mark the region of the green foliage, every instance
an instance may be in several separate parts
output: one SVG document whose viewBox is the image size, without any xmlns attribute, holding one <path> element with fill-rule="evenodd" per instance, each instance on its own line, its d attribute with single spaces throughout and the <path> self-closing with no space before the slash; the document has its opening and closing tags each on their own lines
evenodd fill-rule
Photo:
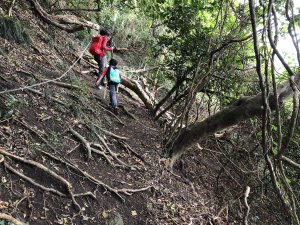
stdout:
<svg viewBox="0 0 300 225">
<path fill-rule="evenodd" d="M 50 134 L 50 139 L 51 143 L 55 145 L 56 146 L 62 146 L 63 143 L 61 138 L 61 134 L 54 131 L 53 130 Z"/>
<path fill-rule="evenodd" d="M 80 87 L 80 89 L 76 88 L 74 88 L 74 90 L 79 96 L 84 98 L 84 97 L 88 96 L 89 92 L 90 92 L 90 88 L 87 82 L 83 80 L 79 79 L 74 75 L 72 76 L 70 76 L 69 81 L 72 85 Z"/>
<path fill-rule="evenodd" d="M 4 117 L 9 117 L 16 112 L 17 108 L 20 106 L 20 102 L 14 95 L 10 94 L 6 94 L 5 97 L 5 101 L 4 103 L 6 108 L 4 112 L 1 112 L 1 116 Z"/>
<path fill-rule="evenodd" d="M 73 114 L 77 119 L 81 119 L 84 114 L 80 105 L 75 103 L 73 104 L 71 104 L 70 109 Z"/>
<path fill-rule="evenodd" d="M 24 27 L 24 26 L 19 20 L 15 18 L 11 18 L 3 16 L 0 16 L 0 36 L 6 39 L 11 41 L 15 41 L 16 43 L 30 45 L 32 41 L 31 40 L 29 35 Z"/>
<path fill-rule="evenodd" d="M 83 30 L 76 32 L 76 38 L 78 38 L 81 42 L 81 46 L 85 46 L 86 45 L 90 42 L 91 38 L 91 35 L 89 31 L 87 30 Z"/>
<path fill-rule="evenodd" d="M 3 220 L 0 220 L 0 225 L 13 225 L 13 223 Z"/>
</svg>

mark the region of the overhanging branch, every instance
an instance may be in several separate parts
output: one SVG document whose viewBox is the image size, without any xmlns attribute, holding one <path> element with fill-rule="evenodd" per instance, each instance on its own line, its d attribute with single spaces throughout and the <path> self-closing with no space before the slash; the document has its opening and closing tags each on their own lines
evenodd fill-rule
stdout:
<svg viewBox="0 0 300 225">
<path fill-rule="evenodd" d="M 167 147 L 168 152 L 171 159 L 171 166 L 177 158 L 187 151 L 187 147 L 200 140 L 218 131 L 223 129 L 234 125 L 244 120 L 251 118 L 255 116 L 260 116 L 263 112 L 263 106 L 262 108 L 263 101 L 261 93 L 254 96 L 246 96 L 239 99 L 233 104 L 222 110 L 210 117 L 205 120 L 188 127 L 184 132 L 180 134 L 174 143 Z M 287 81 L 278 88 L 278 98 L 281 103 L 288 98 L 292 96 L 293 92 L 289 82 Z M 269 100 L 269 105 L 271 110 L 275 110 L 275 105 L 276 99 L 274 95 L 270 95 Z M 300 74 L 295 76 L 295 83 L 299 88 L 300 84 Z"/>
</svg>

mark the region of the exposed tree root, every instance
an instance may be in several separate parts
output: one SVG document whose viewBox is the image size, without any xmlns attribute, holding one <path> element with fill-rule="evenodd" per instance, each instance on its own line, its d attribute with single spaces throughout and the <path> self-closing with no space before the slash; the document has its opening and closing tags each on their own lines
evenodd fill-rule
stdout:
<svg viewBox="0 0 300 225">
<path fill-rule="evenodd" d="M 51 80 L 51 81 L 47 79 L 44 79 L 44 81 L 50 81 L 49 84 L 54 84 L 60 87 L 66 88 L 69 89 L 79 89 L 79 90 L 82 88 L 77 85 L 67 83 L 63 82 L 55 81 Z"/>
<path fill-rule="evenodd" d="M 145 162 L 145 159 L 134 150 L 125 142 L 123 141 L 119 141 L 119 142 L 127 151 L 131 153 L 142 161 Z"/>
<path fill-rule="evenodd" d="M 107 112 L 113 117 L 121 124 L 124 126 L 126 125 L 114 114 L 114 113 L 107 109 L 103 106 L 99 104 L 98 106 L 100 106 L 103 110 Z M 95 95 L 94 96 L 95 98 L 101 101 L 103 100 L 99 97 L 100 96 Z"/>
<path fill-rule="evenodd" d="M 77 194 L 74 194 L 74 197 L 89 196 L 91 196 L 95 201 L 97 199 L 95 194 L 89 191 L 89 192 Z"/>
<path fill-rule="evenodd" d="M 84 148 L 88 151 L 89 156 L 89 160 L 91 157 L 91 153 L 94 152 L 101 155 L 105 157 L 108 162 L 112 165 L 114 165 L 113 164 L 103 149 L 101 145 L 95 143 L 91 143 L 87 141 L 84 137 L 77 132 L 70 128 L 71 133 L 75 136 L 76 136 L 79 141 L 83 144 Z M 121 166 L 129 168 L 132 170 L 135 170 L 139 168 L 136 166 L 131 166 L 119 159 L 117 154 L 112 151 L 109 147 L 106 142 L 99 134 L 95 132 L 96 135 L 105 148 L 109 153 L 112 158 L 117 161 L 120 165 Z M 96 149 L 91 147 L 91 145 L 101 149 L 103 151 L 96 150 Z M 87 126 L 90 130 L 91 130 L 91 128 Z"/>
<path fill-rule="evenodd" d="M 38 149 L 35 150 L 54 160 L 61 163 L 66 166 L 72 169 L 76 172 L 82 175 L 95 184 L 102 187 L 110 192 L 115 194 L 117 196 L 123 201 L 125 201 L 125 199 L 120 195 L 122 194 L 126 195 L 130 195 L 133 193 L 139 192 L 147 190 L 153 186 L 148 186 L 143 188 L 137 189 L 120 189 L 114 188 L 106 184 L 100 180 L 94 177 L 88 173 L 79 168 L 79 167 L 59 153 L 51 144 L 36 131 L 32 127 L 28 126 L 27 128 L 32 132 L 39 138 L 49 147 L 50 147 L 52 151 L 60 155 L 60 158 L 57 157 L 45 151 Z M 23 125 L 22 121 L 16 120 L 18 122 Z M 2 158 L 0 154 L 0 162 L 3 157 Z"/>
<path fill-rule="evenodd" d="M 46 97 L 48 98 L 59 104 L 63 105 L 64 106 L 67 108 L 69 108 L 69 105 L 65 103 L 54 97 L 50 96 Z M 36 94 L 44 97 L 45 95 L 41 92 L 32 88 L 27 88 L 26 90 L 30 91 Z"/>
<path fill-rule="evenodd" d="M 281 159 L 282 161 L 295 168 L 298 170 L 300 170 L 300 164 L 295 162 L 292 160 L 284 156 L 282 156 Z"/>
<path fill-rule="evenodd" d="M 88 158 L 89 160 L 92 156 L 91 153 L 93 152 L 98 154 L 102 156 L 107 160 L 110 165 L 114 166 L 114 165 L 108 155 L 103 150 L 102 146 L 98 144 L 88 142 L 84 137 L 77 132 L 71 128 L 70 129 L 71 133 L 82 143 L 84 147 L 88 152 Z M 90 146 L 92 146 L 92 145 L 102 150 L 103 151 L 100 151 Z"/>
<path fill-rule="evenodd" d="M 47 174 L 51 176 L 65 185 L 68 191 L 68 193 L 72 200 L 74 205 L 78 208 L 79 212 L 82 214 L 81 208 L 80 206 L 75 199 L 72 189 L 72 187 L 71 183 L 70 183 L 62 177 L 50 169 L 39 163 L 35 161 L 26 159 L 23 158 L 12 154 L 6 151 L 2 148 L 0 146 L 0 154 L 1 154 L 8 157 L 18 161 L 35 167 L 38 168 Z M 61 196 L 61 192 L 60 194 L 58 190 L 56 193 L 57 194 Z M 37 187 L 42 188 L 42 184 Z M 29 181 L 30 178 L 26 180 L 30 182 L 34 180 Z"/>
<path fill-rule="evenodd" d="M 105 147 L 106 149 L 115 160 L 123 166 L 131 169 L 132 170 L 140 169 L 136 166 L 133 166 L 129 165 L 118 158 L 118 155 L 111 150 L 105 141 L 100 135 L 96 133 L 96 135 L 101 142 Z"/>
<path fill-rule="evenodd" d="M 96 125 L 95 125 L 98 129 L 104 132 L 104 133 L 117 139 L 124 140 L 128 140 L 128 138 L 126 137 L 120 136 L 115 134 L 100 127 Z"/>
<path fill-rule="evenodd" d="M 123 108 L 126 114 L 132 118 L 132 119 L 137 120 L 138 120 L 133 114 L 129 112 L 127 108 L 123 105 L 120 105 L 120 108 Z"/>
<path fill-rule="evenodd" d="M 149 189 L 152 186 L 148 186 L 144 188 L 136 189 L 119 189 L 113 188 L 110 186 L 101 181 L 84 171 L 77 166 L 61 159 L 56 157 L 49 153 L 42 150 L 36 150 L 38 151 L 52 159 L 65 165 L 73 169 L 74 171 L 79 173 L 90 180 L 92 182 L 97 185 L 101 186 L 105 189 L 115 194 L 123 201 L 125 201 L 123 197 L 119 194 L 131 195 L 133 193 L 144 191 Z"/>
<path fill-rule="evenodd" d="M 36 130 L 26 122 L 22 120 L 19 120 L 15 118 L 14 121 L 16 121 L 22 125 L 30 131 L 34 132 L 34 133 L 42 138 L 42 137 L 44 134 L 47 138 L 47 134 L 45 132 L 41 132 Z"/>
<path fill-rule="evenodd" d="M 110 158 L 105 152 L 103 149 L 103 148 L 100 144 L 92 143 L 91 142 L 91 146 L 93 146 L 97 148 L 101 149 L 101 151 L 97 150 L 98 149 L 92 148 L 92 150 L 93 152 L 103 156 L 108 162 L 111 166 L 115 166 L 111 159 Z"/>
<path fill-rule="evenodd" d="M 87 151 L 88 155 L 88 160 L 90 160 L 92 156 L 91 151 L 92 153 L 92 150 L 89 142 L 82 136 L 77 132 L 71 128 L 69 128 L 70 132 L 81 142 L 85 150 Z"/>
<path fill-rule="evenodd" d="M 59 191 L 53 188 L 49 188 L 37 183 L 37 182 L 30 178 L 24 174 L 18 171 L 9 165 L 8 163 L 4 162 L 4 164 L 5 168 L 9 170 L 15 174 L 19 176 L 33 185 L 47 192 L 48 192 L 52 193 L 61 197 L 66 197 L 66 195 Z"/>
<path fill-rule="evenodd" d="M 15 225 L 24 225 L 26 224 L 22 222 L 9 215 L 2 213 L 0 213 L 0 219 L 3 219 L 10 222 Z"/>
</svg>

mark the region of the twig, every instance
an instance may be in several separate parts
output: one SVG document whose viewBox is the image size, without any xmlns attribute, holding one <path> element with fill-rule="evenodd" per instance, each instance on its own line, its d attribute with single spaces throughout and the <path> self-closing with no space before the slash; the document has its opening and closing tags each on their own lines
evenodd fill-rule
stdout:
<svg viewBox="0 0 300 225">
<path fill-rule="evenodd" d="M 0 213 L 0 219 L 3 219 L 8 221 L 14 224 L 15 225 L 25 225 L 24 223 L 20 221 L 9 215 L 2 213 Z"/>
<path fill-rule="evenodd" d="M 243 221 L 243 225 L 248 225 L 248 217 L 250 210 L 250 208 L 247 202 L 247 198 L 249 197 L 250 189 L 249 185 L 248 187 L 247 185 L 244 195 L 243 202 L 246 208 L 245 213 L 244 211 Z"/>
<path fill-rule="evenodd" d="M 77 145 L 72 149 L 68 151 L 67 151 L 66 155 L 69 155 L 70 154 L 80 146 L 80 144 Z"/>
<path fill-rule="evenodd" d="M 14 211 L 12 212 L 16 212 L 16 211 L 18 207 L 20 203 L 21 205 L 21 202 L 28 198 L 28 195 L 23 196 L 20 200 L 19 200 L 14 203 Z"/>
</svg>

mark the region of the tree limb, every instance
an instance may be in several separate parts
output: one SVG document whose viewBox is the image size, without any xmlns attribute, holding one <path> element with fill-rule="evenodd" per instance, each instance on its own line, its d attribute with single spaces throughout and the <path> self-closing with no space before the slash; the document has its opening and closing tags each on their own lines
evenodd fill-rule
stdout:
<svg viewBox="0 0 300 225">
<path fill-rule="evenodd" d="M 34 9 L 41 18 L 43 20 L 47 23 L 55 26 L 70 33 L 82 30 L 85 28 L 89 28 L 97 30 L 101 29 L 100 28 L 100 26 L 91 22 L 83 20 L 73 15 L 67 15 L 69 16 L 63 15 L 52 15 L 46 12 L 41 6 L 37 0 L 26 0 L 30 2 Z"/>
<path fill-rule="evenodd" d="M 202 121 L 190 126 L 182 133 L 177 138 L 174 143 L 170 144 L 167 148 L 169 155 L 171 159 L 170 166 L 186 151 L 187 151 L 187 147 L 203 138 L 227 127 L 232 126 L 236 124 L 241 121 L 260 115 L 264 112 L 262 107 L 263 101 L 261 93 L 254 96 L 246 96 L 239 99 L 233 104 L 222 110 L 210 117 Z M 294 93 L 288 81 L 282 85 L 278 89 L 278 98 L 281 103 L 288 98 Z M 274 95 L 270 95 L 269 100 L 269 105 L 272 111 L 275 107 L 276 98 Z M 300 84 L 300 73 L 295 78 L 295 83 L 299 88 Z"/>
<path fill-rule="evenodd" d="M 300 172 L 300 164 L 299 164 L 288 158 L 284 156 L 280 156 L 282 157 L 280 159 L 284 162 L 293 167 L 299 170 Z"/>
<path fill-rule="evenodd" d="M 49 14 L 59 12 L 67 12 L 65 11 L 72 12 L 76 12 L 80 11 L 89 12 L 98 12 L 98 9 L 94 9 L 82 8 L 75 9 L 69 8 L 65 8 L 61 9 L 58 9 L 52 10 L 48 12 Z"/>
</svg>

